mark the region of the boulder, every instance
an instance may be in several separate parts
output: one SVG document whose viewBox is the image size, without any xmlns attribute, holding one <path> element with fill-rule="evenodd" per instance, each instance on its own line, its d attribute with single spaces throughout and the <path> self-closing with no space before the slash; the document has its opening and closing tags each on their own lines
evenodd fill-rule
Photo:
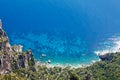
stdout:
<svg viewBox="0 0 120 80">
<path fill-rule="evenodd" d="M 98 55 L 99 57 L 102 61 L 107 60 L 112 60 L 113 56 L 113 54 L 111 53 L 106 53 L 108 54 L 100 55 L 101 54 Z"/>
</svg>

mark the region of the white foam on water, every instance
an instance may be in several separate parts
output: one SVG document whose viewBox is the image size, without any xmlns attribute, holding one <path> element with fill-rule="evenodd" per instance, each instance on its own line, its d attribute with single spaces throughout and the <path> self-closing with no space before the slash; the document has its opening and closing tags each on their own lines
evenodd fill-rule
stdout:
<svg viewBox="0 0 120 80">
<path fill-rule="evenodd" d="M 117 37 L 112 37 L 112 38 L 109 38 L 107 39 L 107 42 L 110 42 L 110 44 L 112 44 L 111 46 L 110 45 L 109 46 L 108 45 L 104 45 L 104 47 L 102 48 L 104 50 L 97 50 L 94 53 L 98 55 L 103 55 L 107 53 L 116 53 L 116 52 L 120 52 L 120 37 L 117 36 Z M 106 41 L 105 42 L 106 42 Z M 105 48 L 104 47 L 105 47 Z M 106 48 L 107 47 L 107 48 Z M 103 48 L 104 48 L 104 49 Z"/>
</svg>

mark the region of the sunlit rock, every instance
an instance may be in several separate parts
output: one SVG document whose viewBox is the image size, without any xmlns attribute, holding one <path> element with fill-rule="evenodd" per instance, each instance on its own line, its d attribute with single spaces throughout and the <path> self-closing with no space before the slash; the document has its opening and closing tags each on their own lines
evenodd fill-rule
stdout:
<svg viewBox="0 0 120 80">
<path fill-rule="evenodd" d="M 14 45 L 13 48 L 14 51 L 17 52 L 22 52 L 22 50 L 23 46 L 21 45 Z"/>
</svg>

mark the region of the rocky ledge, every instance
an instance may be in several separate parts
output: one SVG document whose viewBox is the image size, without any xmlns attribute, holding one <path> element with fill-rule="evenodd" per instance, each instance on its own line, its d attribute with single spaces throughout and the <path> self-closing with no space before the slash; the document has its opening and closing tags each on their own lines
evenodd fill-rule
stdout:
<svg viewBox="0 0 120 80">
<path fill-rule="evenodd" d="M 12 70 L 23 68 L 28 68 L 32 67 L 34 68 L 35 63 L 33 55 L 31 50 L 28 50 L 24 52 L 22 50 L 22 45 L 17 45 L 11 46 L 9 42 L 9 39 L 6 33 L 3 29 L 2 27 L 2 23 L 0 19 L 0 74 L 10 73 Z"/>
</svg>

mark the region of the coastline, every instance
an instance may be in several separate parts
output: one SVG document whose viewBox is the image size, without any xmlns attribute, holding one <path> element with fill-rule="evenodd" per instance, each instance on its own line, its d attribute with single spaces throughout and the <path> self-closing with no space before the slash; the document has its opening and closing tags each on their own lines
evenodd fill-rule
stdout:
<svg viewBox="0 0 120 80">
<path fill-rule="evenodd" d="M 71 69 L 74 68 L 85 68 L 90 66 L 96 62 L 101 61 L 100 59 L 96 60 L 93 60 L 91 63 L 87 64 L 77 64 L 73 65 L 69 64 L 65 64 L 55 63 L 51 64 L 39 61 L 35 61 L 37 67 L 38 66 L 46 66 L 47 68 L 51 68 L 58 67 L 63 68 L 70 67 Z"/>
</svg>

